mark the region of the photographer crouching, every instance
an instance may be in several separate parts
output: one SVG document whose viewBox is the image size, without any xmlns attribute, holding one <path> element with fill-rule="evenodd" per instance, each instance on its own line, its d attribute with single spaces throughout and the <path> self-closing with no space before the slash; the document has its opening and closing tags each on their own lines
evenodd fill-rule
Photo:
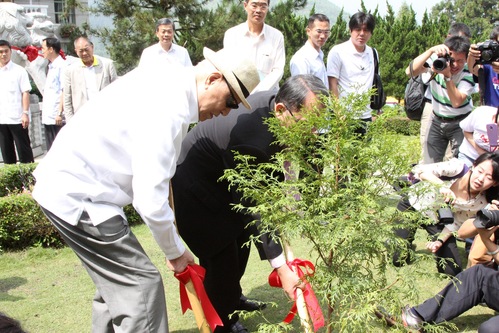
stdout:
<svg viewBox="0 0 499 333">
<path fill-rule="evenodd" d="M 422 330 L 426 323 L 437 324 L 451 320 L 479 304 L 483 304 L 496 311 L 495 315 L 489 318 L 479 326 L 478 333 L 497 333 L 499 324 L 499 301 L 499 272 L 484 265 L 476 265 L 461 272 L 456 278 L 460 282 L 451 281 L 438 293 L 417 306 L 411 307 L 407 305 L 402 310 L 401 318 L 404 326 L 411 329 Z M 499 210 L 481 210 L 473 222 L 481 239 L 485 245 L 488 253 L 492 256 L 495 261 L 499 261 L 499 246 L 489 239 L 499 228 Z"/>
<path fill-rule="evenodd" d="M 487 152 L 479 156 L 475 161 L 472 168 L 468 168 L 462 160 L 454 159 L 444 162 L 418 165 L 413 168 L 415 178 L 421 181 L 411 186 L 408 196 L 400 201 L 397 207 L 400 211 L 415 210 L 435 221 L 435 223 L 422 225 L 430 235 L 431 239 L 425 246 L 436 256 L 438 271 L 452 276 L 456 275 L 462 271 L 461 259 L 453 233 L 458 231 L 463 223 L 467 220 L 475 218 L 478 212 L 499 196 L 499 154 Z M 417 229 L 402 226 L 394 232 L 399 236 L 407 241 L 405 249 L 401 249 L 393 254 L 392 260 L 394 265 L 398 267 L 410 262 L 410 250 Z M 440 262 L 441 258 L 445 259 L 445 266 Z"/>
<path fill-rule="evenodd" d="M 416 76 L 425 72 L 436 73 L 435 78 L 429 82 L 429 87 L 432 97 L 433 116 L 428 132 L 425 143 L 428 156 L 424 159 L 434 163 L 443 161 L 448 144 L 450 143 L 453 156 L 457 157 L 459 147 L 464 139 L 463 132 L 458 123 L 471 112 L 473 107 L 471 97 L 475 85 L 471 73 L 464 69 L 467 60 L 470 43 L 467 37 L 453 36 L 446 39 L 443 44 L 431 47 L 413 60 L 413 75 Z M 406 73 L 411 72 L 408 66 Z"/>
<path fill-rule="evenodd" d="M 499 26 L 496 26 L 492 31 L 490 35 L 490 40 L 477 44 L 473 44 L 471 45 L 467 61 L 470 72 L 477 77 L 477 82 L 479 83 L 481 100 L 483 105 L 499 107 Z"/>
</svg>

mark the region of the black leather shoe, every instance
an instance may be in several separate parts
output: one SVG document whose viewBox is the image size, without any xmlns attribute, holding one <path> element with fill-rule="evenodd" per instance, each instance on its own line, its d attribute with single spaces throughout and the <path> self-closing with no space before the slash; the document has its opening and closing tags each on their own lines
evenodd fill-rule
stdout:
<svg viewBox="0 0 499 333">
<path fill-rule="evenodd" d="M 238 320 L 237 322 L 231 325 L 230 328 L 230 333 L 247 333 L 249 332 Z"/>
<path fill-rule="evenodd" d="M 240 300 L 239 306 L 238 306 L 237 310 L 242 310 L 250 312 L 253 311 L 257 311 L 265 309 L 267 305 L 263 302 L 255 300 L 251 300 L 246 297 L 243 295 L 241 295 Z"/>
<path fill-rule="evenodd" d="M 422 325 L 423 323 L 423 319 L 413 312 L 411 308 L 407 305 L 402 309 L 402 316 L 401 314 L 403 324 L 405 328 L 406 327 L 415 330 L 421 330 Z"/>
</svg>

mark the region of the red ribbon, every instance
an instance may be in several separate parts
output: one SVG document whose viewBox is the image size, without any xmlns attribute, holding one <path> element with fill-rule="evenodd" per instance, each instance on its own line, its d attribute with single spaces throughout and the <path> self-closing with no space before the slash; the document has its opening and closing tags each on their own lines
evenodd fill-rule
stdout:
<svg viewBox="0 0 499 333">
<path fill-rule="evenodd" d="M 35 61 L 37 57 L 40 56 L 39 51 L 42 49 L 31 45 L 29 45 L 22 49 L 14 46 L 12 46 L 12 49 L 21 51 L 22 52 L 26 55 L 29 62 Z M 59 53 L 59 54 L 65 61 L 66 57 L 66 56 L 62 49 L 61 49 Z"/>
<path fill-rule="evenodd" d="M 28 61 L 31 62 L 35 60 L 39 55 L 39 50 L 41 49 L 34 47 L 36 46 L 29 45 L 22 49 L 14 46 L 12 46 L 12 49 L 21 51 L 22 52 L 25 54 L 26 54 Z"/>
<path fill-rule="evenodd" d="M 287 264 L 291 270 L 295 271 L 301 280 L 305 282 L 305 287 L 303 290 L 303 294 L 308 312 L 313 324 L 315 333 L 320 328 L 324 326 L 324 317 L 318 301 L 309 282 L 304 278 L 307 276 L 313 276 L 315 272 L 315 266 L 309 261 L 298 259 L 296 259 L 291 262 L 287 262 Z M 275 268 L 269 276 L 269 286 L 276 287 L 282 288 L 282 284 Z M 287 316 L 283 321 L 289 324 L 294 318 L 297 312 L 297 306 L 295 301 Z M 305 273 L 303 272 L 301 267 L 305 267 Z"/>
<path fill-rule="evenodd" d="M 214 331 L 217 326 L 223 326 L 222 320 L 220 318 L 212 305 L 206 292 L 203 283 L 205 275 L 205 269 L 199 265 L 193 264 L 188 266 L 182 273 L 175 273 L 175 277 L 180 281 L 180 296 L 183 315 L 188 309 L 192 309 L 185 286 L 190 281 L 192 281 L 193 285 L 201 304 L 206 319 L 212 331 Z"/>
</svg>

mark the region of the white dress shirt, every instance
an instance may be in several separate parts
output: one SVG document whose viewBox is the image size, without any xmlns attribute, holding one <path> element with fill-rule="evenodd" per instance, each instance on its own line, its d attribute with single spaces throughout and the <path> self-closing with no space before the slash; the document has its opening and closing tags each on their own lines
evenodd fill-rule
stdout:
<svg viewBox="0 0 499 333">
<path fill-rule="evenodd" d="M 188 52 L 185 48 L 176 44 L 172 44 L 169 50 L 167 52 L 161 47 L 160 42 L 144 49 L 140 59 L 139 66 L 150 65 L 154 66 L 159 61 L 165 61 L 169 62 L 173 64 L 178 64 L 184 67 L 191 67 L 192 63 Z"/>
<path fill-rule="evenodd" d="M 52 147 L 33 173 L 37 180 L 32 195 L 40 205 L 68 223 L 76 226 L 83 211 L 86 210 L 92 222 L 97 225 L 116 215 L 124 216 L 122 208 L 131 203 L 151 230 L 156 241 L 169 260 L 183 255 L 185 248 L 178 235 L 174 223 L 174 216 L 168 201 L 169 183 L 174 174 L 182 140 L 187 133 L 190 123 L 198 121 L 198 106 L 195 76 L 192 68 L 181 68 L 165 64 L 135 69 L 103 90 L 81 108 L 67 125 L 62 128 Z M 176 80 L 164 80 L 170 76 Z"/>
<path fill-rule="evenodd" d="M 59 55 L 54 61 L 50 62 L 48 66 L 48 71 L 44 87 L 43 98 L 42 123 L 46 125 L 56 125 L 55 119 L 58 114 L 62 111 L 61 100 L 63 89 L 63 72 L 67 62 Z"/>
<path fill-rule="evenodd" d="M 22 93 L 31 91 L 31 85 L 29 81 L 29 77 L 27 71 L 22 67 L 11 61 L 4 66 L 0 68 L 0 124 L 21 124 L 22 111 L 29 111 L 22 109 Z"/>
<path fill-rule="evenodd" d="M 322 50 L 317 51 L 313 46 L 310 41 L 307 41 L 293 56 L 290 61 L 290 70 L 291 76 L 295 76 L 301 74 L 311 74 L 317 77 L 322 80 L 326 87 L 329 88 L 329 84 L 327 75 L 326 68 L 324 61 L 324 54 Z"/>
<path fill-rule="evenodd" d="M 259 73 L 261 82 L 258 85 L 252 92 L 275 90 L 279 88 L 279 82 L 283 75 L 286 58 L 285 57 L 284 38 L 282 33 L 278 30 L 268 25 L 264 24 L 262 32 L 258 36 L 254 36 L 250 33 L 248 23 L 245 22 L 229 29 L 225 32 L 223 44 L 225 49 L 229 49 L 240 57 L 246 57 L 253 61 Z"/>
</svg>

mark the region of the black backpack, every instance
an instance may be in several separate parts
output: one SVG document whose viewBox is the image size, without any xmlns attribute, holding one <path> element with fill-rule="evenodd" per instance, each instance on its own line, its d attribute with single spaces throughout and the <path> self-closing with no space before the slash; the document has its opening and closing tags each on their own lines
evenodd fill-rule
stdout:
<svg viewBox="0 0 499 333">
<path fill-rule="evenodd" d="M 408 82 L 406 87 L 404 99 L 404 107 L 406 114 L 409 119 L 414 120 L 420 121 L 424 108 L 426 100 L 425 99 L 425 93 L 428 86 L 429 81 L 434 78 L 434 74 L 428 82 L 424 82 L 421 75 L 414 77 L 413 72 L 413 61 L 409 65 L 411 77 Z"/>
</svg>

